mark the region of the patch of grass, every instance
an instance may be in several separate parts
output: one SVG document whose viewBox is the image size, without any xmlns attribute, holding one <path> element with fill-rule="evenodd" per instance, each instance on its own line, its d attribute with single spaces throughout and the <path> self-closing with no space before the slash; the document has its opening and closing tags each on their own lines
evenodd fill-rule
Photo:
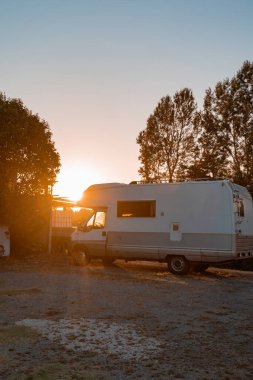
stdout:
<svg viewBox="0 0 253 380">
<path fill-rule="evenodd" d="M 242 329 L 246 331 L 247 332 L 246 336 L 247 335 L 249 334 L 247 333 L 253 330 L 253 322 L 249 321 L 242 321 L 239 325 L 240 331 L 240 335 L 241 333 L 241 331 Z"/>
<path fill-rule="evenodd" d="M 15 296 L 30 295 L 37 294 L 41 292 L 42 292 L 42 290 L 38 288 L 22 289 L 14 289 L 8 288 L 10 289 L 0 289 L 0 296 Z"/>
<path fill-rule="evenodd" d="M 224 311 L 218 310 L 207 310 L 206 313 L 209 314 L 217 316 L 227 316 L 228 314 L 229 313 Z"/>
<path fill-rule="evenodd" d="M 65 364 L 57 362 L 57 363 L 48 364 L 43 366 L 40 366 L 33 368 L 32 372 L 28 374 L 19 374 L 18 377 L 12 377 L 11 380 L 68 380 L 73 378 L 76 380 L 100 380 L 105 379 L 100 376 L 76 369 L 71 368 Z"/>
<path fill-rule="evenodd" d="M 48 309 L 45 313 L 46 316 L 53 316 L 61 314 L 61 311 L 57 309 L 53 308 L 48 308 Z"/>
<path fill-rule="evenodd" d="M 38 333 L 29 327 L 21 326 L 16 326 L 8 325 L 6 326 L 0 326 L 0 342 L 7 345 L 12 344 L 17 344 L 24 341 L 25 340 L 32 340 L 36 339 L 39 335 Z"/>
</svg>

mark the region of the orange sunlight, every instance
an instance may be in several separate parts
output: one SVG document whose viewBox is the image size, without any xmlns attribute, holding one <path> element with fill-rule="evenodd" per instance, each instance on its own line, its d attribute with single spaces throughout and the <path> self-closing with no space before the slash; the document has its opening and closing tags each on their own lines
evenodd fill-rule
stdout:
<svg viewBox="0 0 253 380">
<path fill-rule="evenodd" d="M 74 201 L 78 201 L 82 196 L 83 191 L 89 186 L 95 183 L 100 182 L 99 178 L 99 174 L 92 169 L 89 169 L 74 165 L 70 167 L 63 168 L 57 178 L 57 181 L 55 185 L 53 190 L 53 194 L 57 196 L 66 197 Z"/>
</svg>

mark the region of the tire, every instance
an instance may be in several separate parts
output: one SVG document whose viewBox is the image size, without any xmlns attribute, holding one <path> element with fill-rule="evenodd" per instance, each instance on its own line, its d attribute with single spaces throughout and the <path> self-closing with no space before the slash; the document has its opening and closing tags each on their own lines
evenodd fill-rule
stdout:
<svg viewBox="0 0 253 380">
<path fill-rule="evenodd" d="M 87 252 L 87 249 L 84 247 L 75 247 L 72 253 L 73 264 L 79 266 L 84 266 L 88 265 L 90 261 L 90 257 Z"/>
<path fill-rule="evenodd" d="M 193 271 L 196 272 L 201 273 L 205 272 L 208 268 L 209 266 L 208 264 L 204 264 L 200 263 L 201 264 L 197 264 L 193 265 Z"/>
<path fill-rule="evenodd" d="M 112 266 L 115 260 L 110 258 L 104 258 L 106 259 L 102 259 L 103 264 L 105 267 Z"/>
<path fill-rule="evenodd" d="M 173 256 L 168 259 L 168 268 L 171 273 L 178 275 L 184 275 L 188 273 L 190 269 L 190 264 L 188 260 L 186 260 L 184 256 Z"/>
</svg>

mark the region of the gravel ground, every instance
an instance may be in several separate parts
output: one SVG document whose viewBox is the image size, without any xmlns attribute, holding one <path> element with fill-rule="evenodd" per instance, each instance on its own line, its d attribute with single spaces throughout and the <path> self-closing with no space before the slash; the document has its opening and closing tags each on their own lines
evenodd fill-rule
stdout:
<svg viewBox="0 0 253 380">
<path fill-rule="evenodd" d="M 167 272 L 166 265 L 140 262 L 126 264 L 119 261 L 114 267 L 105 268 L 98 262 L 85 267 L 74 267 L 63 261 L 59 262 L 35 259 L 28 261 L 16 261 L 0 262 L 0 380 L 15 379 L 148 379 L 252 379 L 253 372 L 253 272 L 245 272 L 211 268 L 204 274 L 192 274 L 177 277 Z"/>
</svg>

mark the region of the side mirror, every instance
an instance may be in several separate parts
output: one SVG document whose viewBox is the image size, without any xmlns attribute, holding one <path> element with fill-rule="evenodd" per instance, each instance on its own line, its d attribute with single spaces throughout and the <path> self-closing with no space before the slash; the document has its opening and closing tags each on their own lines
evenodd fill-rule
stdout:
<svg viewBox="0 0 253 380">
<path fill-rule="evenodd" d="M 80 231 L 83 231 L 83 226 L 84 228 L 83 223 L 79 222 L 77 225 L 77 229 Z"/>
<path fill-rule="evenodd" d="M 92 226 L 88 226 L 83 223 L 79 223 L 77 227 L 78 230 L 83 232 L 87 232 L 91 230 L 92 228 Z"/>
</svg>

